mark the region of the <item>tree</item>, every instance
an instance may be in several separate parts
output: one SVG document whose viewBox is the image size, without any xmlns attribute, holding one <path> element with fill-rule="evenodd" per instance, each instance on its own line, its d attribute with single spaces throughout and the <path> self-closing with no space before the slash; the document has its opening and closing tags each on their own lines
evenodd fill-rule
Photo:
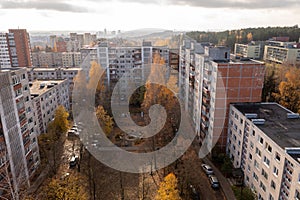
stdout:
<svg viewBox="0 0 300 200">
<path fill-rule="evenodd" d="M 111 132 L 112 131 L 114 122 L 113 123 L 113 118 L 109 116 L 103 107 L 104 106 L 98 106 L 96 109 L 96 115 L 98 119 L 101 126 L 102 127 L 104 128 L 104 133 L 105 131 L 106 135 L 109 135 Z"/>
<path fill-rule="evenodd" d="M 48 132 L 52 132 L 51 131 L 55 132 L 58 136 L 58 138 L 61 133 L 65 133 L 67 132 L 69 128 L 69 124 L 68 120 L 69 114 L 64 107 L 65 106 L 59 105 L 56 110 L 55 112 L 55 116 L 53 121 L 49 123 L 48 128 Z"/>
<path fill-rule="evenodd" d="M 83 185 L 82 177 L 78 175 L 70 175 L 64 179 L 61 180 L 56 178 L 53 178 L 48 185 L 44 188 L 46 199 L 51 200 L 70 200 L 68 199 L 77 200 L 87 200 L 88 196 Z"/>
<path fill-rule="evenodd" d="M 278 89 L 278 93 L 273 93 L 274 96 L 277 101 L 278 102 L 283 106 L 291 110 L 291 111 L 300 113 L 300 69 L 296 68 L 297 67 L 293 67 L 289 69 L 289 70 L 285 75 L 286 80 L 280 82 Z"/>
<path fill-rule="evenodd" d="M 157 194 L 156 199 L 157 200 L 181 200 L 178 189 L 177 190 L 177 185 L 178 181 L 176 177 L 173 173 L 169 173 L 164 179 L 164 181 L 160 183 L 160 187 Z"/>
</svg>

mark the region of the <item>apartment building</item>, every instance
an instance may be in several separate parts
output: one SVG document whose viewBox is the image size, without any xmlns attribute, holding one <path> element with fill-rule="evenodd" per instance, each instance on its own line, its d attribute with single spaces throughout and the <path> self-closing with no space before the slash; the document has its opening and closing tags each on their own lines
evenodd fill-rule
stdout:
<svg viewBox="0 0 300 200">
<path fill-rule="evenodd" d="M 265 67 L 263 62 L 247 59 L 240 59 L 230 55 L 230 49 L 226 47 L 216 47 L 209 44 L 199 44 L 193 41 L 187 41 L 181 49 L 181 61 L 179 73 L 180 96 L 184 103 L 185 109 L 189 112 L 196 132 L 199 138 L 201 145 L 206 145 L 209 150 L 216 144 L 225 152 L 227 137 L 227 130 L 229 107 L 229 103 L 234 102 L 257 102 L 261 100 L 261 96 L 264 78 Z"/>
<path fill-rule="evenodd" d="M 61 54 L 62 62 L 62 66 L 65 67 L 78 67 L 80 66 L 82 61 L 81 60 L 81 53 L 79 52 L 64 52 Z"/>
<path fill-rule="evenodd" d="M 32 62 L 34 67 L 59 67 L 63 66 L 62 57 L 62 53 L 58 52 L 46 52 L 42 51 L 44 52 L 33 52 L 32 55 Z"/>
<path fill-rule="evenodd" d="M 264 55 L 264 60 L 266 61 L 278 63 L 283 64 L 290 64 L 294 65 L 300 63 L 300 44 L 295 42 L 290 42 L 272 41 L 268 41 L 266 45 L 265 44 Z"/>
<path fill-rule="evenodd" d="M 31 52 L 30 39 L 29 34 L 28 34 L 26 29 L 9 29 L 9 33 L 11 33 L 9 36 L 9 40 L 11 36 L 12 38 L 13 36 L 13 41 L 15 42 L 8 45 L 13 47 L 11 48 L 15 48 L 11 54 L 11 58 L 12 57 L 16 56 L 18 62 L 17 64 L 13 62 L 12 66 L 15 67 L 31 67 L 32 65 L 32 59 Z M 14 54 L 15 52 L 16 54 L 16 55 Z"/>
<path fill-rule="evenodd" d="M 64 80 L 35 80 L 32 82 L 30 82 L 30 92 L 32 101 L 34 106 L 35 114 L 35 131 L 37 135 L 41 134 L 46 132 L 47 125 L 54 119 L 56 109 L 59 105 L 63 105 L 68 111 L 70 109 L 69 94 L 69 83 L 66 79 Z"/>
<path fill-rule="evenodd" d="M 1 33 L 0 31 L 0 68 L 7 68 L 11 67 L 11 63 L 9 50 L 8 41 L 8 37 L 6 33 Z"/>
<path fill-rule="evenodd" d="M 1 85 L 0 92 L 0 143 L 1 147 L 0 154 L 1 155 L 0 162 L 0 186 L 1 184 L 0 190 L 1 196 L 11 199 L 13 195 L 17 195 L 19 190 L 25 186 L 29 186 L 29 179 L 34 173 L 40 162 L 36 131 L 34 131 L 34 109 L 31 100 L 27 73 L 25 68 L 8 68 L 0 70 L 0 81 Z"/>
<path fill-rule="evenodd" d="M 255 59 L 259 60 L 263 58 L 264 44 L 263 42 L 256 42 L 252 41 L 251 43 L 245 44 L 241 44 L 237 43 L 235 44 L 234 53 L 237 56 L 248 58 Z"/>
<path fill-rule="evenodd" d="M 276 103 L 233 103 L 230 106 L 227 147 L 227 153 L 231 159 L 235 168 L 241 168 L 243 172 L 245 184 L 251 188 L 256 194 L 258 199 L 271 200 L 277 200 L 300 199 L 300 121 L 299 114 L 296 114 Z"/>
</svg>

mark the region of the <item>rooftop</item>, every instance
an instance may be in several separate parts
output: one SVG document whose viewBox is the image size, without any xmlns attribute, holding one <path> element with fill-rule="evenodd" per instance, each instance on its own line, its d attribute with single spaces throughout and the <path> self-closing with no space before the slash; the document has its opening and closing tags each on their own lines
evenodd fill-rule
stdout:
<svg viewBox="0 0 300 200">
<path fill-rule="evenodd" d="M 78 67 L 77 68 L 75 67 L 67 67 L 69 68 L 64 67 L 52 68 L 47 68 L 37 67 L 35 68 L 27 68 L 28 71 L 54 71 L 58 70 L 65 71 L 78 71 L 82 69 Z"/>
<path fill-rule="evenodd" d="M 30 90 L 31 96 L 36 97 L 41 95 L 52 89 L 54 86 L 59 84 L 65 81 L 66 80 L 36 80 L 34 81 L 29 83 L 30 87 Z"/>
<path fill-rule="evenodd" d="M 263 119 L 265 120 L 264 124 L 260 125 L 255 125 L 260 129 L 269 137 L 281 147 L 284 149 L 289 148 L 300 147 L 300 118 L 289 119 L 287 116 L 288 113 L 293 114 L 294 113 L 276 103 L 234 103 L 234 107 L 244 114 L 257 114 L 257 119 Z"/>
</svg>

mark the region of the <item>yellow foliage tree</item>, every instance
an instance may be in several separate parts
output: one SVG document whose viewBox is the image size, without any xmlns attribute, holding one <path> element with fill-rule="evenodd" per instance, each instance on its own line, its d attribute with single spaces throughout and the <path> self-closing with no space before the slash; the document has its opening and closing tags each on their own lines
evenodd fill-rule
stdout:
<svg viewBox="0 0 300 200">
<path fill-rule="evenodd" d="M 179 192 L 177 188 L 177 184 L 178 182 L 176 177 L 173 173 L 169 173 L 164 179 L 164 181 L 160 183 L 160 187 L 156 196 L 156 200 L 181 200 L 181 198 L 179 194 Z"/>
<path fill-rule="evenodd" d="M 55 116 L 54 120 L 50 123 L 49 122 L 48 128 L 48 132 L 53 132 L 57 134 L 66 133 L 69 128 L 69 122 L 68 120 L 69 114 L 64 107 L 65 106 L 59 105 L 56 110 L 55 112 Z"/>
<path fill-rule="evenodd" d="M 300 113 L 300 69 L 293 67 L 288 70 L 285 75 L 286 80 L 280 82 L 278 89 L 278 93 L 273 93 L 274 96 L 277 101 L 283 106 L 293 111 L 293 112 L 297 112 Z"/>
<path fill-rule="evenodd" d="M 250 42 L 253 40 L 253 36 L 251 32 L 247 34 L 247 41 Z"/>
<path fill-rule="evenodd" d="M 44 188 L 46 199 L 51 200 L 87 200 L 88 196 L 86 191 L 84 187 L 83 188 L 82 178 L 77 176 L 76 174 L 77 177 L 70 175 L 70 176 L 62 180 L 53 178 L 48 185 Z"/>
<path fill-rule="evenodd" d="M 104 133 L 105 131 L 106 135 L 109 135 L 111 132 L 113 127 L 114 121 L 113 123 L 113 118 L 109 116 L 103 107 L 104 106 L 98 106 L 96 109 L 96 115 L 98 119 L 101 126 L 102 127 L 104 128 Z"/>
</svg>

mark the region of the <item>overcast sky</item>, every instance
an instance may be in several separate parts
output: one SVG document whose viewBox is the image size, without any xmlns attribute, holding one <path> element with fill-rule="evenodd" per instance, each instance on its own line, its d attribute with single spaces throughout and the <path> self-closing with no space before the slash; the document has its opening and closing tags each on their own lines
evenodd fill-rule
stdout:
<svg viewBox="0 0 300 200">
<path fill-rule="evenodd" d="M 269 26 L 293 26 L 300 22 L 300 0 L 114 0 L 110 1 L 104 0 L 0 0 L 0 31 L 6 31 L 10 28 L 25 28 L 30 31 L 43 30 L 102 30 L 105 28 L 109 30 L 132 30 L 142 28 L 159 28 L 173 30 L 223 30 L 239 28 Z"/>
</svg>

